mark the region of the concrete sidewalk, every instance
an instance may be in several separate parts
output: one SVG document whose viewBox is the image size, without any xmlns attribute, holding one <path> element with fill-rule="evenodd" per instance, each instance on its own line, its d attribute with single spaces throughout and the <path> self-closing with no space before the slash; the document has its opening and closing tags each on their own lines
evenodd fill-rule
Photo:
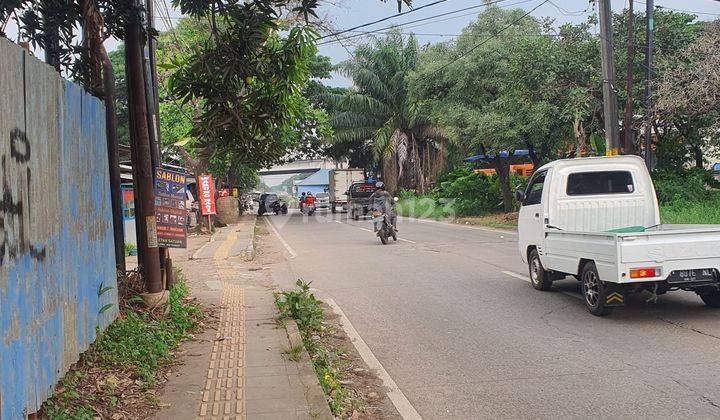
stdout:
<svg viewBox="0 0 720 420">
<path fill-rule="evenodd" d="M 287 360 L 281 352 L 291 346 L 285 329 L 274 322 L 277 314 L 274 304 L 272 275 L 264 266 L 263 255 L 255 260 L 254 235 L 256 220 L 255 216 L 244 216 L 239 224 L 219 229 L 210 240 L 206 237 L 189 238 L 188 249 L 173 253 L 174 264 L 181 269 L 193 295 L 205 304 L 216 305 L 219 310 L 219 322 L 215 331 L 209 331 L 183 347 L 180 352 L 183 364 L 173 373 L 160 396 L 161 411 L 156 414 L 157 419 L 224 418 L 273 419 L 302 419 L 333 418 L 314 374 L 308 375 L 307 359 L 298 363 Z"/>
</svg>

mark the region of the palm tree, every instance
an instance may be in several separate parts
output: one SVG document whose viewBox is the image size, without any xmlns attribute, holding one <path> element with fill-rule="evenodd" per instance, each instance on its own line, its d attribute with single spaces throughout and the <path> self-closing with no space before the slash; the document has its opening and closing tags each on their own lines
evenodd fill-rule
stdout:
<svg viewBox="0 0 720 420">
<path fill-rule="evenodd" d="M 412 35 L 405 41 L 400 32 L 394 31 L 384 38 L 356 49 L 354 58 L 342 64 L 340 70 L 354 81 L 354 89 L 343 95 L 330 95 L 327 100 L 339 110 L 331 119 L 335 134 L 334 142 L 354 143 L 356 149 L 365 149 L 372 153 L 373 160 L 379 164 L 383 178 L 389 190 L 394 192 L 398 187 L 413 188 L 420 193 L 424 193 L 444 167 L 442 146 L 444 139 L 441 130 L 433 126 L 408 99 L 407 75 L 416 68 L 418 52 L 417 40 Z"/>
</svg>

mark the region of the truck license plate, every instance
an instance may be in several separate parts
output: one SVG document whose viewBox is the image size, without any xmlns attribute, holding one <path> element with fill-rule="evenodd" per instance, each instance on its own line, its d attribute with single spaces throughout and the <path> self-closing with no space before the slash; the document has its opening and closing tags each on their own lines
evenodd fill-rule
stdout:
<svg viewBox="0 0 720 420">
<path fill-rule="evenodd" d="M 710 281 L 715 281 L 715 269 L 693 269 L 691 270 L 677 270 L 672 272 L 667 279 L 668 283 L 699 282 Z"/>
</svg>

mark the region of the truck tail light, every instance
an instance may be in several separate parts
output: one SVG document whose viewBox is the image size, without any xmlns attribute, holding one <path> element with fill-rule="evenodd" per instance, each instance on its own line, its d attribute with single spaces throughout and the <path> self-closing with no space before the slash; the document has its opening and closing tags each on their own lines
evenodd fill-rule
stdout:
<svg viewBox="0 0 720 420">
<path fill-rule="evenodd" d="M 660 276 L 660 269 L 656 268 L 637 268 L 633 269 L 630 269 L 630 278 L 649 278 L 656 277 Z"/>
</svg>

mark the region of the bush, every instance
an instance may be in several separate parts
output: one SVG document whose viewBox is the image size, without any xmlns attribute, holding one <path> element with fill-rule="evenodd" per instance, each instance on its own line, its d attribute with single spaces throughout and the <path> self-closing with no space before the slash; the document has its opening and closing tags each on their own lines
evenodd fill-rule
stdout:
<svg viewBox="0 0 720 420">
<path fill-rule="evenodd" d="M 691 202 L 682 202 L 678 201 L 660 206 L 660 214 L 662 223 L 667 224 L 720 224 L 720 192 L 711 192 L 710 197 L 706 200 Z"/>
<path fill-rule="evenodd" d="M 657 170 L 653 172 L 653 179 L 658 201 L 662 204 L 690 202 L 709 200 L 711 192 L 708 187 L 716 188 L 720 187 L 720 183 L 707 171 L 699 168 L 691 168 L 693 169 Z"/>
<path fill-rule="evenodd" d="M 432 192 L 433 197 L 441 201 L 454 200 L 454 208 L 458 216 L 474 216 L 501 211 L 503 207 L 502 202 L 502 192 L 498 176 L 494 174 L 489 176 L 482 173 L 475 173 L 471 168 L 460 168 L 450 172 L 440 178 L 436 187 Z M 511 174 L 510 179 L 510 185 L 512 190 L 522 185 L 525 181 L 522 177 Z"/>
</svg>

